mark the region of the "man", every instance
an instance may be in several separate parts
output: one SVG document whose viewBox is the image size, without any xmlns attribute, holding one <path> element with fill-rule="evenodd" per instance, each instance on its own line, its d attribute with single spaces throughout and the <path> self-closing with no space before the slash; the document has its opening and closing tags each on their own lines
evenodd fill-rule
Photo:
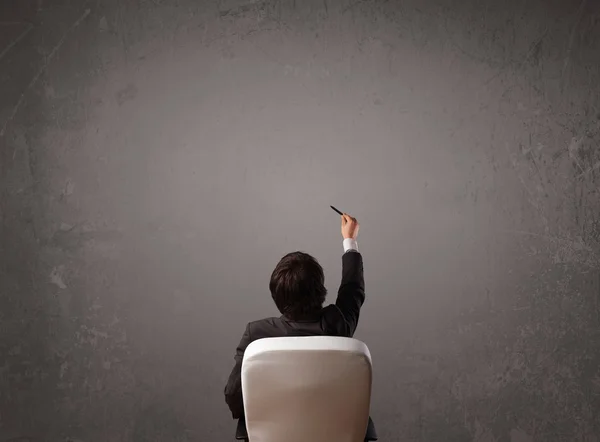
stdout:
<svg viewBox="0 0 600 442">
<path fill-rule="evenodd" d="M 324 271 L 315 258 L 303 252 L 295 252 L 288 254 L 281 259 L 272 273 L 269 286 L 273 299 L 282 316 L 278 318 L 268 318 L 249 323 L 236 350 L 235 364 L 225 388 L 225 398 L 234 419 L 244 419 L 244 412 L 241 383 L 241 367 L 245 349 L 254 340 L 271 337 L 328 335 L 333 336 L 352 337 L 357 327 L 361 308 L 365 299 L 364 281 L 362 256 L 359 252 L 356 239 L 359 231 L 359 224 L 356 219 L 344 213 L 341 217 L 341 232 L 343 237 L 342 278 L 335 304 L 331 304 L 323 308 L 327 292 L 324 283 Z M 373 425 L 370 420 L 369 427 Z"/>
</svg>

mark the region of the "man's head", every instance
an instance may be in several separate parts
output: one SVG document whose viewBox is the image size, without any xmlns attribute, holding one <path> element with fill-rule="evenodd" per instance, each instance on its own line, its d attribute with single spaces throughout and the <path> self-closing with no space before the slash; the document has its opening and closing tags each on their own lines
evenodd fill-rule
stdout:
<svg viewBox="0 0 600 442">
<path fill-rule="evenodd" d="M 325 300 L 327 291 L 324 285 L 324 272 L 317 260 L 308 254 L 299 251 L 287 254 L 279 262 L 272 273 L 269 286 L 274 302 L 281 313 L 291 320 L 299 320 L 308 318 L 319 312 Z"/>
</svg>

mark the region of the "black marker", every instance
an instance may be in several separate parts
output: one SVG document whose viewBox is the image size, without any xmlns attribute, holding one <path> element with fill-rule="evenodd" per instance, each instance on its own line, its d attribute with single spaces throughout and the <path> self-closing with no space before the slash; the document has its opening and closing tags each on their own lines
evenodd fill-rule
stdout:
<svg viewBox="0 0 600 442">
<path fill-rule="evenodd" d="M 344 216 L 343 215 L 343 213 L 339 211 L 339 210 L 334 207 L 330 205 L 331 208 L 340 215 Z"/>
</svg>

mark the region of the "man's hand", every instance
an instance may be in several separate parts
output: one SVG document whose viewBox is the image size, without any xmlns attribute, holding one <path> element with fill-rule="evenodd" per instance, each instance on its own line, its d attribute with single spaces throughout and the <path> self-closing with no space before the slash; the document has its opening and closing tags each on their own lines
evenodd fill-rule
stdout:
<svg viewBox="0 0 600 442">
<path fill-rule="evenodd" d="M 359 231 L 359 224 L 356 219 L 352 217 L 345 213 L 341 217 L 341 232 L 344 239 L 352 238 L 350 239 L 356 239 Z"/>
</svg>

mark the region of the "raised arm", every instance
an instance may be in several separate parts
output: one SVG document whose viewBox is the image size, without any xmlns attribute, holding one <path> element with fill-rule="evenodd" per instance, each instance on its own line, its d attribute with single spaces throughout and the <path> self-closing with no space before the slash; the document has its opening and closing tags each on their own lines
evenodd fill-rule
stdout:
<svg viewBox="0 0 600 442">
<path fill-rule="evenodd" d="M 365 300 L 365 292 L 364 273 L 362 256 L 358 250 L 358 245 L 356 240 L 359 229 L 359 224 L 356 219 L 344 213 L 341 217 L 344 253 L 342 257 L 342 278 L 335 304 L 338 308 L 343 318 L 343 323 L 341 333 L 348 337 L 352 337 L 356 330 L 360 314 L 360 310 Z"/>
</svg>

